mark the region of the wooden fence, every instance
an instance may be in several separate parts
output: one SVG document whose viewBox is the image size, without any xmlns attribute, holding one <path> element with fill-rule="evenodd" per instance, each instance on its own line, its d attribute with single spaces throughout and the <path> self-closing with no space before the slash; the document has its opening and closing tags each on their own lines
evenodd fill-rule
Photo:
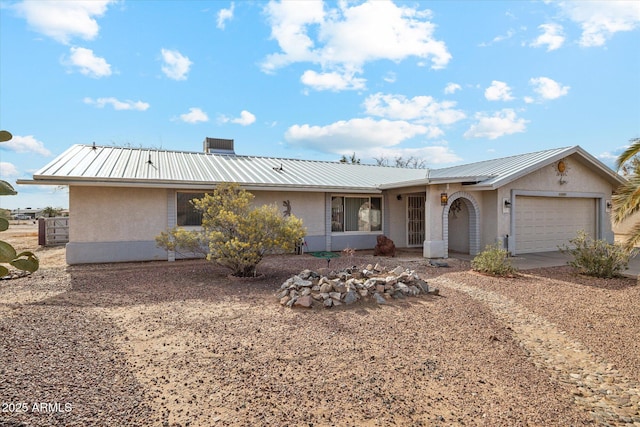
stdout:
<svg viewBox="0 0 640 427">
<path fill-rule="evenodd" d="M 49 246 L 62 245 L 68 243 L 69 239 L 69 217 L 55 217 L 51 218 L 39 218 L 38 244 L 42 246 Z"/>
</svg>

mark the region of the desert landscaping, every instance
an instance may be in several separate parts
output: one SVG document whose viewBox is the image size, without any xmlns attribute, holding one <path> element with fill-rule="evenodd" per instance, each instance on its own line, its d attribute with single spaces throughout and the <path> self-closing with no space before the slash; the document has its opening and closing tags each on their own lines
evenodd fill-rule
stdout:
<svg viewBox="0 0 640 427">
<path fill-rule="evenodd" d="M 446 266 L 432 267 L 417 251 L 400 250 L 395 258 L 373 256 L 372 251 L 360 251 L 333 259 L 328 270 L 326 261 L 307 254 L 270 256 L 259 265 L 259 279 L 230 278 L 226 270 L 202 260 L 65 266 L 64 247 L 38 248 L 36 225 L 14 225 L 0 237 L 20 249 L 36 249 L 42 267 L 30 276 L 0 281 L 0 426 L 261 426 L 477 426 L 640 426 L 640 287 L 633 278 L 597 279 L 574 274 L 568 266 L 522 271 L 514 278 L 495 278 L 472 272 L 468 261 L 450 258 Z M 371 298 L 325 308 L 320 301 L 311 308 L 291 308 L 280 303 L 283 282 L 306 269 L 323 273 L 372 264 L 414 272 L 438 293 L 387 299 L 383 305 Z"/>
</svg>

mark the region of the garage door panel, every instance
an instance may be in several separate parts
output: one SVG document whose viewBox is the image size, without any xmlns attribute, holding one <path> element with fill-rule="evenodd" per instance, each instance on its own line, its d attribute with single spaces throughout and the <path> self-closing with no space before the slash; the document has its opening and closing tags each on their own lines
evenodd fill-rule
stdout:
<svg viewBox="0 0 640 427">
<path fill-rule="evenodd" d="M 574 238 L 579 230 L 583 230 L 592 236 L 596 236 L 596 199 L 588 198 L 558 198 L 517 196 L 516 201 L 515 223 L 516 251 L 520 253 L 554 251 L 560 246 L 568 243 L 570 239 Z"/>
</svg>

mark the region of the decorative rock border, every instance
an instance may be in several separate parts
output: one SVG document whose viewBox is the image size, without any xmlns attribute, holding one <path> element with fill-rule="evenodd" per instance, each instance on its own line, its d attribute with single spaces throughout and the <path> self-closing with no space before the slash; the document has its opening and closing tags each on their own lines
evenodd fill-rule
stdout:
<svg viewBox="0 0 640 427">
<path fill-rule="evenodd" d="M 315 306 L 321 306 L 327 308 L 343 305 L 351 305 L 360 300 L 372 299 L 379 304 L 385 304 L 390 299 L 398 299 L 425 294 L 439 295 L 439 288 L 430 288 L 426 281 L 422 280 L 414 270 L 410 270 L 399 266 L 389 271 L 378 264 L 374 266 L 370 264 L 363 268 L 353 267 L 336 272 L 332 271 L 325 276 L 307 269 L 288 279 L 282 284 L 277 294 L 280 304 L 289 307 L 311 308 Z"/>
</svg>

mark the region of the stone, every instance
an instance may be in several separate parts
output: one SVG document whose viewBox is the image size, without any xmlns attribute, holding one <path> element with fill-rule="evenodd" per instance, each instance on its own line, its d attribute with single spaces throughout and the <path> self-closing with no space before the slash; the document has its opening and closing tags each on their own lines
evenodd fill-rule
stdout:
<svg viewBox="0 0 640 427">
<path fill-rule="evenodd" d="M 323 305 L 325 308 L 329 308 L 333 306 L 333 300 L 330 298 L 328 298 L 323 301 Z"/>
<path fill-rule="evenodd" d="M 380 285 L 376 285 L 376 291 L 380 293 L 384 293 L 386 287 L 384 286 L 386 285 L 382 285 L 378 284 Z"/>
<path fill-rule="evenodd" d="M 344 303 L 348 305 L 355 303 L 358 299 L 358 297 L 356 293 L 352 291 L 346 293 L 344 299 Z"/>
<path fill-rule="evenodd" d="M 295 301 L 294 306 L 299 307 L 307 308 L 311 308 L 313 300 L 311 296 L 310 295 L 306 295 L 300 297 Z"/>
<path fill-rule="evenodd" d="M 430 291 L 431 294 L 435 295 L 439 295 L 439 288 L 432 288 Z"/>
<path fill-rule="evenodd" d="M 341 293 L 345 293 L 347 290 L 346 284 L 343 282 L 338 282 L 333 284 L 333 290 L 336 292 Z"/>
<path fill-rule="evenodd" d="M 298 276 L 303 279 L 308 279 L 311 277 L 312 271 L 308 269 L 306 269 L 302 271 Z"/>
<path fill-rule="evenodd" d="M 321 298 L 325 299 L 325 300 L 330 298 L 330 297 L 329 293 L 320 293 Z"/>
<path fill-rule="evenodd" d="M 321 293 L 327 293 L 331 292 L 333 288 L 331 283 L 324 282 L 320 287 L 320 289 L 319 289 Z"/>
<path fill-rule="evenodd" d="M 421 289 L 422 293 L 429 293 L 429 287 L 426 281 L 418 280 L 415 285 L 419 288 Z"/>
<path fill-rule="evenodd" d="M 393 241 L 387 237 L 383 235 L 379 235 L 377 238 L 377 243 L 374 249 L 374 256 L 386 256 L 395 257 L 396 253 L 396 249 L 395 245 Z"/>
<path fill-rule="evenodd" d="M 296 302 L 297 298 L 292 298 L 286 303 L 286 307 L 292 307 L 295 302 Z"/>
<path fill-rule="evenodd" d="M 333 306 L 338 306 L 343 304 L 338 300 L 332 299 Z"/>
<path fill-rule="evenodd" d="M 300 295 L 302 296 L 306 296 L 311 294 L 311 289 L 309 288 L 306 288 L 302 289 L 302 290 Z"/>
<path fill-rule="evenodd" d="M 390 276 L 386 277 L 385 281 L 387 285 L 393 285 L 397 283 L 397 278 L 394 276 Z"/>
<path fill-rule="evenodd" d="M 366 267 L 366 270 L 370 270 L 370 271 L 374 269 L 374 266 L 372 264 L 368 264 Z"/>
<path fill-rule="evenodd" d="M 279 300 L 280 299 L 286 296 L 288 296 L 289 292 L 289 290 L 287 289 L 282 290 L 278 295 Z"/>
<path fill-rule="evenodd" d="M 416 296 L 421 293 L 420 292 L 419 288 L 413 285 L 409 286 L 409 294 L 413 296 Z"/>
<path fill-rule="evenodd" d="M 313 285 L 312 281 L 302 279 L 302 278 L 298 276 L 294 276 L 293 284 L 298 287 L 310 287 Z"/>
<path fill-rule="evenodd" d="M 368 290 L 364 289 L 361 289 L 358 291 L 361 297 L 366 297 L 368 294 Z"/>
<path fill-rule="evenodd" d="M 400 266 L 397 266 L 397 267 L 390 271 L 389 273 L 394 275 L 397 276 L 401 275 L 404 271 L 405 273 L 405 269 Z"/>
<path fill-rule="evenodd" d="M 383 267 L 381 266 L 377 263 L 376 264 L 373 268 L 373 270 L 377 272 L 381 272 L 383 271 Z"/>
<path fill-rule="evenodd" d="M 311 294 L 312 298 L 315 300 L 323 300 L 323 298 L 321 294 L 317 293 L 315 294 Z"/>
<path fill-rule="evenodd" d="M 386 304 L 387 302 L 385 298 L 378 293 L 376 291 L 373 296 L 377 304 Z"/>
<path fill-rule="evenodd" d="M 287 296 L 284 296 L 280 298 L 280 304 L 282 305 L 286 305 L 289 300 L 288 294 Z"/>
<path fill-rule="evenodd" d="M 337 292 L 330 292 L 329 294 L 330 298 L 334 299 L 339 301 L 341 298 L 341 293 Z"/>
<path fill-rule="evenodd" d="M 403 293 L 404 294 L 408 294 L 409 292 L 409 288 L 406 284 L 402 283 L 397 283 L 395 289 Z"/>
</svg>

